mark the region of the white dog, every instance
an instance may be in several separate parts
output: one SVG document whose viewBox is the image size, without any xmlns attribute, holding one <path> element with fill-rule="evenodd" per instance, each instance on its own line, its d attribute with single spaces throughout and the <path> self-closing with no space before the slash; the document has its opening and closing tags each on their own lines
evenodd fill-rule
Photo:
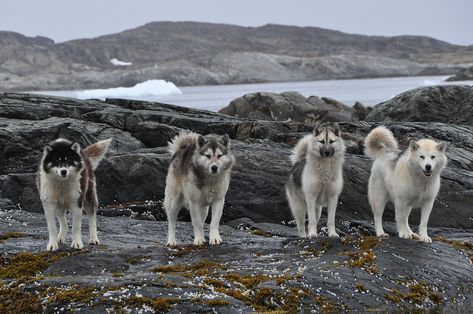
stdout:
<svg viewBox="0 0 473 314">
<path fill-rule="evenodd" d="M 382 227 L 382 217 L 387 200 L 394 202 L 396 219 L 399 237 L 408 239 L 417 238 L 428 243 L 432 242 L 427 232 L 427 226 L 432 207 L 440 187 L 440 175 L 447 162 L 445 154 L 446 144 L 427 139 L 422 139 L 416 142 L 411 141 L 407 150 L 403 152 L 398 148 L 398 144 L 391 131 L 381 126 L 372 130 L 365 139 L 366 155 L 374 160 L 368 187 L 368 194 L 370 205 L 374 214 L 375 229 L 378 237 L 387 236 Z M 421 208 L 421 219 L 419 227 L 419 234 L 414 233 L 409 227 L 408 220 L 412 208 Z"/>
</svg>

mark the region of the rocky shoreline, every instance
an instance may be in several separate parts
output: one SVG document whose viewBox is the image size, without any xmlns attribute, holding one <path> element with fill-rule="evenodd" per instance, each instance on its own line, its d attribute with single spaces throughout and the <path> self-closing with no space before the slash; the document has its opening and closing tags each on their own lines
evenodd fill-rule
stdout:
<svg viewBox="0 0 473 314">
<path fill-rule="evenodd" d="M 374 108 L 362 121 L 349 115 L 340 125 L 348 148 L 344 170 L 345 183 L 337 213 L 337 225 L 342 239 L 328 239 L 323 228 L 318 239 L 296 238 L 283 188 L 288 171 L 290 149 L 312 126 L 296 119 L 281 121 L 257 120 L 157 103 L 116 99 L 79 101 L 73 99 L 26 94 L 0 93 L 0 244 L 3 253 L 0 257 L 0 311 L 16 308 L 12 300 L 30 310 L 99 312 L 106 309 L 113 310 L 199 311 L 238 312 L 306 309 L 315 311 L 368 310 L 388 311 L 420 308 L 460 311 L 473 299 L 469 278 L 473 278 L 473 223 L 471 205 L 473 201 L 473 129 L 471 122 L 473 103 L 473 88 L 466 86 L 423 87 L 404 93 Z M 433 245 L 398 239 L 395 234 L 393 209 L 389 207 L 384 215 L 390 239 L 374 239 L 366 190 L 371 161 L 363 155 L 361 141 L 368 132 L 381 123 L 388 125 L 403 146 L 411 139 L 428 136 L 447 141 L 449 164 L 442 177 L 443 183 L 429 223 Z M 165 248 L 166 224 L 161 203 L 164 191 L 164 181 L 170 157 L 165 146 L 173 136 L 186 129 L 202 133 L 229 134 L 237 161 L 232 178 L 223 217 L 223 245 L 215 247 L 189 247 L 192 228 L 184 211 L 178 225 L 178 239 L 182 245 L 176 250 Z M 103 245 L 74 252 L 63 246 L 58 253 L 44 253 L 47 231 L 34 183 L 35 170 L 43 144 L 60 136 L 79 142 L 82 146 L 109 137 L 115 138 L 109 154 L 97 171 L 99 197 L 101 205 L 98 227 Z M 418 223 L 419 213 L 415 212 L 411 220 L 412 225 Z"/>
</svg>

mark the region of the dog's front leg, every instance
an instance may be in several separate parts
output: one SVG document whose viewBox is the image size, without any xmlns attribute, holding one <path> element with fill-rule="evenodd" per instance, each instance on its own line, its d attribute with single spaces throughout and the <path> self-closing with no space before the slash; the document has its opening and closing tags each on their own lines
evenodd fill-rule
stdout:
<svg viewBox="0 0 473 314">
<path fill-rule="evenodd" d="M 81 208 L 77 206 L 72 206 L 71 210 L 72 212 L 72 242 L 71 247 L 75 249 L 82 249 L 83 247 L 83 243 L 81 237 L 82 214 L 82 208 Z"/>
<path fill-rule="evenodd" d="M 204 206 L 193 204 L 190 209 L 191 218 L 193 226 L 194 232 L 194 245 L 203 245 L 205 242 L 204 232 L 203 228 L 202 213 L 205 209 Z"/>
<path fill-rule="evenodd" d="M 399 237 L 402 238 L 409 239 L 418 238 L 418 235 L 413 232 L 410 228 L 408 221 L 409 217 L 412 207 L 409 206 L 404 202 L 400 200 L 395 200 L 395 214 L 398 232 Z"/>
<path fill-rule="evenodd" d="M 316 206 L 315 201 L 316 203 L 316 198 L 314 194 L 309 193 L 305 193 L 306 204 L 308 217 L 308 236 L 309 238 L 316 237 L 318 236 L 317 229 L 317 223 Z"/>
<path fill-rule="evenodd" d="M 58 250 L 59 247 L 57 239 L 58 234 L 57 231 L 57 227 L 55 219 L 56 211 L 57 210 L 56 206 L 50 203 L 44 203 L 43 206 L 48 228 L 49 237 L 49 241 L 47 246 L 47 250 L 50 251 L 54 251 Z"/>
<path fill-rule="evenodd" d="M 336 211 L 338 200 L 338 195 L 336 195 L 328 198 L 327 209 L 327 222 L 328 236 L 331 237 L 339 237 L 338 233 L 336 232 L 335 223 L 335 219 Z"/>
<path fill-rule="evenodd" d="M 224 199 L 219 199 L 212 204 L 212 215 L 210 227 L 209 238 L 209 242 L 211 245 L 220 244 L 222 241 L 219 231 L 219 225 L 223 210 L 224 203 Z"/>
<path fill-rule="evenodd" d="M 427 226 L 431 211 L 433 206 L 434 200 L 435 199 L 432 199 L 424 204 L 421 209 L 421 218 L 419 228 L 419 240 L 427 243 L 432 243 L 432 241 L 427 232 Z"/>
</svg>

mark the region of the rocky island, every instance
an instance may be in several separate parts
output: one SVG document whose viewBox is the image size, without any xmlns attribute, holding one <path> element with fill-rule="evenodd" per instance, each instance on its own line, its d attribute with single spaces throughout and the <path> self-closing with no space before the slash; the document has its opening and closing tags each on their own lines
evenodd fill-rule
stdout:
<svg viewBox="0 0 473 314">
<path fill-rule="evenodd" d="M 119 99 L 83 100 L 15 93 L 0 93 L 0 312 L 140 312 L 253 312 L 312 310 L 318 312 L 351 311 L 396 311 L 421 309 L 465 312 L 473 301 L 472 281 L 473 275 L 473 171 L 473 88 L 469 86 L 435 86 L 408 91 L 376 106 L 360 118 L 348 109 L 319 98 L 305 99 L 305 107 L 340 123 L 347 148 L 344 176 L 345 183 L 338 208 L 336 225 L 341 239 L 328 238 L 324 227 L 316 239 L 297 238 L 284 194 L 284 185 L 289 169 L 289 152 L 297 140 L 312 129 L 311 122 L 296 118 L 301 115 L 291 100 L 297 98 L 294 94 L 266 95 L 289 103 L 295 112 L 293 118 L 288 111 L 283 119 L 271 119 L 270 109 L 248 96 L 223 114 L 180 107 L 167 104 Z M 430 137 L 447 142 L 448 166 L 442 175 L 442 186 L 431 216 L 428 230 L 435 241 L 431 244 L 396 238 L 392 205 L 385 212 L 385 228 L 391 237 L 380 239 L 374 237 L 371 212 L 366 195 L 371 161 L 363 155 L 362 140 L 371 129 L 381 124 L 390 128 L 403 146 L 412 138 Z M 222 232 L 223 243 L 218 246 L 191 246 L 192 227 L 184 210 L 177 227 L 178 248 L 165 248 L 167 226 L 162 206 L 166 173 L 170 157 L 166 149 L 167 141 L 184 129 L 204 133 L 230 134 L 232 147 L 237 159 L 224 210 Z M 101 204 L 98 227 L 102 244 L 75 251 L 64 245 L 55 253 L 45 252 L 47 229 L 35 186 L 35 172 L 44 144 L 58 137 L 64 137 L 85 145 L 110 137 L 114 139 L 109 154 L 97 170 L 98 193 Z M 415 226 L 419 221 L 419 211 L 414 211 L 410 222 Z M 243 107 L 248 109 L 246 115 L 236 114 Z M 333 108 L 340 108 L 343 114 L 337 116 Z M 321 226 L 325 224 L 324 211 Z"/>
</svg>

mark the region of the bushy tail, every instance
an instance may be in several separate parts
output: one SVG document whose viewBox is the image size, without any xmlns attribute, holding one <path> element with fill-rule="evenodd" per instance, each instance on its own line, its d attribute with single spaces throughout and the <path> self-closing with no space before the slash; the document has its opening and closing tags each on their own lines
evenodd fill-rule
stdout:
<svg viewBox="0 0 473 314">
<path fill-rule="evenodd" d="M 101 160 L 102 160 L 106 153 L 112 140 L 111 138 L 109 139 L 100 141 L 94 144 L 90 145 L 83 150 L 88 157 L 91 162 L 93 170 L 95 170 L 98 166 Z"/>
<path fill-rule="evenodd" d="M 190 145 L 196 143 L 199 135 L 197 133 L 191 132 L 183 132 L 174 137 L 168 144 L 168 151 L 173 155 L 178 151 L 186 148 Z"/>
<path fill-rule="evenodd" d="M 308 148 L 311 142 L 313 136 L 312 134 L 308 134 L 301 139 L 294 148 L 291 157 L 290 155 L 290 159 L 293 165 L 299 160 L 304 157 L 307 153 Z"/>
<path fill-rule="evenodd" d="M 390 130 L 383 126 L 379 126 L 371 131 L 367 136 L 364 141 L 365 149 L 365 154 L 371 158 L 375 159 L 386 149 L 398 149 L 398 144 L 393 134 Z"/>
</svg>

